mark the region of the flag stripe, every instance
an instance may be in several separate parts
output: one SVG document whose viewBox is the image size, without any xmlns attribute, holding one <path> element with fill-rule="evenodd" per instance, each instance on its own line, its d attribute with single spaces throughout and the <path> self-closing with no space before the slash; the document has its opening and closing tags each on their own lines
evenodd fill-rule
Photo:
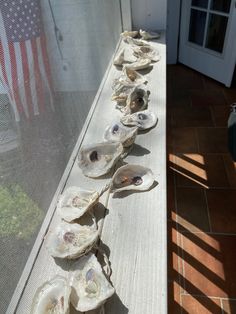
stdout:
<svg viewBox="0 0 236 314">
<path fill-rule="evenodd" d="M 19 93 L 18 81 L 17 66 L 15 51 L 13 43 L 9 42 L 9 51 L 11 62 L 12 83 L 13 87 L 13 94 L 16 105 L 20 113 L 21 111 L 22 113 L 23 109 Z"/>
<path fill-rule="evenodd" d="M 29 114 L 28 109 L 26 98 L 26 93 L 24 85 L 24 79 L 23 68 L 21 51 L 19 43 L 14 45 L 15 51 L 15 53 L 17 61 L 17 68 L 19 91 L 20 96 L 22 105 L 23 105 L 24 111 L 25 114 L 27 118 L 29 118 Z"/>
<path fill-rule="evenodd" d="M 25 43 L 26 42 L 20 42 L 20 47 L 22 59 L 23 72 L 24 82 L 24 86 L 26 94 L 26 98 L 29 114 L 30 117 L 32 114 L 32 97 L 30 85 L 29 64 L 28 66 L 27 53 Z"/>
<path fill-rule="evenodd" d="M 1 40 L 0 41 L 0 62 L 2 73 L 3 79 L 9 94 L 10 98 L 13 99 L 13 98 L 9 84 L 8 78 L 6 72 L 5 64 L 5 60 L 3 48 Z"/>
<path fill-rule="evenodd" d="M 36 89 L 39 106 L 41 111 L 43 111 L 45 110 L 44 106 L 43 97 L 43 91 L 42 78 L 40 70 L 38 56 L 36 39 L 33 39 L 31 42 L 33 56 L 34 68 L 36 85 Z"/>
</svg>

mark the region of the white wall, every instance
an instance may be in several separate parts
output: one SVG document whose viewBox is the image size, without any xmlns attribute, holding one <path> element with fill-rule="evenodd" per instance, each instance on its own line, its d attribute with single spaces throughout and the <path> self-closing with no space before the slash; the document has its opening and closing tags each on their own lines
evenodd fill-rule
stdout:
<svg viewBox="0 0 236 314">
<path fill-rule="evenodd" d="M 167 0 L 131 0 L 132 23 L 134 29 L 138 29 L 140 28 L 152 30 L 165 30 L 166 28 L 167 12 Z M 176 0 L 171 0 L 174 1 Z"/>
</svg>

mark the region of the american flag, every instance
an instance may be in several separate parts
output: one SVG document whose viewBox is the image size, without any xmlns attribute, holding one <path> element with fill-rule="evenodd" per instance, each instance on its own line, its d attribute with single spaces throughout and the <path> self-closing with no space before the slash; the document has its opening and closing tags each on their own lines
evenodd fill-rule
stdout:
<svg viewBox="0 0 236 314">
<path fill-rule="evenodd" d="M 45 33 L 44 35 L 41 13 L 40 0 L 0 0 L 0 77 L 4 87 L 6 90 L 15 115 L 18 122 L 23 114 L 28 118 L 33 115 L 36 115 L 45 110 L 45 100 L 47 94 L 49 96 L 46 102 L 50 101 L 51 106 L 53 107 L 53 88 L 48 55 L 47 51 Z"/>
</svg>

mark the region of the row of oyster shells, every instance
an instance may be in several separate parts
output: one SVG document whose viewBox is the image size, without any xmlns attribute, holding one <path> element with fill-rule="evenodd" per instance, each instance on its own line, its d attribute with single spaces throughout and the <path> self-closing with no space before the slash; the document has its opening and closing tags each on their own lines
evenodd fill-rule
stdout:
<svg viewBox="0 0 236 314">
<path fill-rule="evenodd" d="M 79 311 L 83 312 L 95 309 L 102 305 L 115 291 L 111 284 L 104 274 L 95 254 L 89 253 L 99 239 L 99 232 L 95 218 L 93 218 L 93 226 L 84 226 L 74 222 L 74 220 L 79 218 L 91 211 L 99 201 L 99 193 L 95 191 L 91 191 L 76 187 L 71 187 L 64 192 L 60 198 L 57 207 L 57 212 L 64 221 L 59 224 L 55 230 L 49 232 L 46 245 L 50 253 L 54 257 L 59 258 L 76 259 L 80 257 L 78 261 L 74 263 L 70 272 L 69 280 L 59 275 L 47 282 L 37 290 L 33 302 L 32 309 L 32 313 L 55 313 L 62 314 L 69 313 L 69 301 Z M 107 127 L 104 134 L 104 139 L 108 143 L 100 143 L 86 147 L 80 150 L 79 159 L 79 166 L 87 168 L 88 172 L 82 169 L 84 174 L 93 177 L 101 176 L 109 171 L 109 170 L 122 155 L 123 149 L 132 145 L 137 134 L 138 129 L 145 129 L 153 127 L 157 121 L 155 114 L 147 110 L 141 111 L 139 110 L 146 109 L 148 94 L 137 88 L 140 82 L 145 83 L 146 79 L 131 68 L 125 67 L 123 73 L 126 73 L 114 85 L 114 90 L 119 90 L 118 83 L 123 90 L 126 83 L 134 90 L 126 96 L 130 104 L 126 109 L 125 114 L 120 121 L 115 121 L 112 125 Z M 153 185 L 154 179 L 152 171 L 145 167 L 138 165 L 125 165 L 117 170 L 113 176 L 109 185 L 109 191 L 114 193 L 126 190 L 147 190 Z M 133 102 L 136 95 L 144 100 L 136 110 Z"/>
</svg>

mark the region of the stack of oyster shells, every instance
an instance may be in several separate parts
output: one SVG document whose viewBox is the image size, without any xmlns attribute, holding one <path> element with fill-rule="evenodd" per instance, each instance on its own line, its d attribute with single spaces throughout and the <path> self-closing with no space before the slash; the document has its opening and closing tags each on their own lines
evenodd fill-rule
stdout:
<svg viewBox="0 0 236 314">
<path fill-rule="evenodd" d="M 126 190 L 146 191 L 152 188 L 154 181 L 154 176 L 151 169 L 141 165 L 127 164 L 118 168 L 113 175 L 109 183 L 100 193 L 96 191 L 74 186 L 64 191 L 57 203 L 57 214 L 62 220 L 54 229 L 50 230 L 45 238 L 47 248 L 51 256 L 57 259 L 63 259 L 74 260 L 71 267 L 67 278 L 58 275 L 43 284 L 37 290 L 33 300 L 31 313 L 37 314 L 46 313 L 53 313 L 64 314 L 69 313 L 70 303 L 80 312 L 84 312 L 100 308 L 116 291 L 110 281 L 110 270 L 107 256 L 103 254 L 109 270 L 104 272 L 93 251 L 98 249 L 96 245 L 99 239 L 101 231 L 97 224 L 96 218 L 93 213 L 95 207 L 98 203 L 101 195 L 107 190 L 108 195 L 112 193 L 119 193 Z M 81 147 L 78 156 L 78 165 L 86 177 L 97 178 L 109 173 L 131 150 L 139 131 L 152 129 L 157 124 L 157 117 L 155 113 L 147 109 L 149 100 L 148 82 L 146 76 L 136 71 L 148 69 L 153 63 L 160 60 L 159 53 L 152 46 L 148 40 L 161 37 L 159 33 L 141 31 L 126 31 L 121 34 L 125 47 L 118 52 L 114 59 L 113 64 L 118 67 L 122 66 L 122 74 L 114 80 L 112 87 L 113 91 L 111 99 L 116 102 L 116 108 L 122 112 L 122 117 L 118 120 L 113 121 L 105 128 L 103 140 L 99 143 L 95 143 Z M 91 224 L 85 225 L 79 221 L 85 216 L 91 220 Z"/>
</svg>

